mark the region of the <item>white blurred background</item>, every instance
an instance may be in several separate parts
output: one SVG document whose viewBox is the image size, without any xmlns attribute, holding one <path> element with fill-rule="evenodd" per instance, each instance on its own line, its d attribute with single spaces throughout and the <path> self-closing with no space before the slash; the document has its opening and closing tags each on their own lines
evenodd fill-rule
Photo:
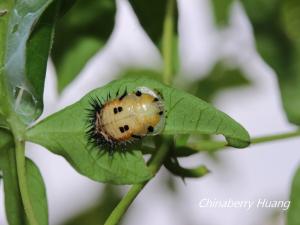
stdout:
<svg viewBox="0 0 300 225">
<path fill-rule="evenodd" d="M 198 155 L 181 160 L 182 165 L 189 167 L 204 164 L 213 172 L 202 179 L 187 179 L 185 184 L 181 179 L 176 178 L 177 195 L 170 194 L 168 189 L 160 181 L 166 177 L 167 170 L 162 169 L 157 177 L 150 182 L 132 205 L 124 219 L 124 224 L 133 225 L 197 225 L 233 225 L 284 224 L 284 211 L 275 212 L 271 209 L 219 209 L 200 208 L 197 203 L 203 198 L 222 200 L 256 200 L 263 198 L 274 200 L 288 200 L 291 179 L 300 159 L 299 150 L 300 138 L 256 145 L 243 150 L 231 149 L 218 153 L 222 164 L 205 155 Z M 248 87 L 227 90 L 217 97 L 216 106 L 244 125 L 252 137 L 294 130 L 293 126 L 288 123 L 282 110 L 277 83 L 273 70 L 265 64 L 255 51 L 255 44 L 250 23 L 242 7 L 237 3 L 232 6 L 229 27 L 220 31 L 215 28 L 209 0 L 178 0 L 179 12 L 179 28 L 181 63 L 181 74 L 191 82 L 208 73 L 219 58 L 233 63 L 244 71 L 253 84 Z M 49 61 L 45 90 L 45 111 L 42 118 L 76 101 L 90 90 L 103 85 L 114 79 L 115 75 L 123 69 L 135 66 L 157 69 L 162 67 L 162 58 L 158 50 L 141 28 L 127 0 L 118 0 L 118 6 L 115 29 L 106 47 L 93 57 L 75 81 L 68 86 L 59 98 L 56 89 L 56 78 L 52 63 Z M 57 225 L 76 214 L 84 208 L 94 204 L 103 185 L 92 181 L 80 175 L 62 158 L 36 145 L 28 144 L 28 156 L 38 164 L 46 184 L 49 208 L 50 224 Z M 0 225 L 6 225 L 3 198 L 3 185 L 0 183 Z"/>
</svg>

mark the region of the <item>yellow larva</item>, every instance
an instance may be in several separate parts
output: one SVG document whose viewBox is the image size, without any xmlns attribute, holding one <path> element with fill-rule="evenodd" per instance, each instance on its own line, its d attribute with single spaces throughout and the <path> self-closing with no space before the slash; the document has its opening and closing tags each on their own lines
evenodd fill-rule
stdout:
<svg viewBox="0 0 300 225">
<path fill-rule="evenodd" d="M 163 130 L 165 123 L 164 103 L 162 97 L 156 92 L 146 87 L 139 87 L 135 92 L 127 94 L 126 92 L 118 98 L 109 100 L 104 103 L 102 103 L 97 100 L 93 100 L 92 105 L 93 108 L 89 116 L 90 118 L 89 124 L 90 128 L 88 132 L 90 142 L 91 141 L 101 148 L 107 146 L 110 150 L 122 146 L 148 135 L 154 135 L 158 134 Z"/>
</svg>

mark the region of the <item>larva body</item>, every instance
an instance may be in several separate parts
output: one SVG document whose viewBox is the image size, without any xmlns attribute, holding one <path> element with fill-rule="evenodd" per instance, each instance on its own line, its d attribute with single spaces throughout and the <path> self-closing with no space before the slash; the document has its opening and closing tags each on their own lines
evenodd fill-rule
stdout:
<svg viewBox="0 0 300 225">
<path fill-rule="evenodd" d="M 103 104 L 98 102 L 93 104 L 94 111 L 92 117 L 92 123 L 90 127 L 89 134 L 90 139 L 99 146 L 107 145 L 111 150 L 117 146 L 123 146 L 136 140 L 148 135 L 154 135 L 158 134 L 163 130 L 165 122 L 164 107 L 162 98 L 154 91 L 145 87 L 140 87 L 136 92 L 127 94 L 126 92 L 120 97 L 109 100 Z"/>
</svg>

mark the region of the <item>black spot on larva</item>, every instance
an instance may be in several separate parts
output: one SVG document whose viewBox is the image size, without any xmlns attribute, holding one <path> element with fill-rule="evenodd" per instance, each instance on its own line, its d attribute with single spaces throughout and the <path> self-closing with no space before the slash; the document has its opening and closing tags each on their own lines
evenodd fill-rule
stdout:
<svg viewBox="0 0 300 225">
<path fill-rule="evenodd" d="M 123 131 L 125 131 L 123 127 L 119 127 L 120 132 L 123 133 L 125 132 Z"/>
<path fill-rule="evenodd" d="M 159 101 L 159 99 L 155 97 L 153 100 L 155 102 Z"/>
<path fill-rule="evenodd" d="M 129 126 L 127 125 L 124 126 L 125 131 L 129 130 Z"/>
<path fill-rule="evenodd" d="M 119 111 L 117 110 L 119 109 L 115 108 L 113 110 L 115 114 Z"/>
<path fill-rule="evenodd" d="M 143 137 L 136 135 L 132 134 L 134 135 L 131 135 L 133 138 L 140 139 Z"/>
<path fill-rule="evenodd" d="M 161 111 L 160 110 L 159 115 L 163 115 L 163 111 Z"/>
<path fill-rule="evenodd" d="M 149 126 L 148 129 L 149 132 L 153 132 L 154 130 L 155 129 L 151 126 Z"/>
<path fill-rule="evenodd" d="M 141 96 L 142 94 L 142 92 L 140 91 L 136 91 L 135 95 L 136 93 L 136 96 Z"/>
<path fill-rule="evenodd" d="M 119 106 L 118 108 L 118 112 L 120 112 L 124 109 L 123 108 Z"/>
</svg>

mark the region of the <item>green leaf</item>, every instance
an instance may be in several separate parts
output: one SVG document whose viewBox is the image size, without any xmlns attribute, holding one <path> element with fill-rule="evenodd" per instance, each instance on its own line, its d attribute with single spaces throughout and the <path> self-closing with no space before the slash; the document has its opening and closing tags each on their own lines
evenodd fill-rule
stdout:
<svg viewBox="0 0 300 225">
<path fill-rule="evenodd" d="M 167 0 L 157 0 L 147 1 L 133 0 L 129 0 L 129 1 L 135 12 L 142 26 L 154 43 L 158 44 L 162 38 L 163 28 L 163 22 L 165 17 L 167 4 Z M 176 30 L 177 26 L 177 6 L 175 6 L 176 12 L 176 16 L 174 24 L 174 27 Z"/>
<path fill-rule="evenodd" d="M 27 41 L 26 58 L 26 68 L 27 80 L 29 81 L 37 103 L 36 107 L 42 110 L 43 108 L 43 100 L 44 82 L 45 78 L 48 59 L 53 40 L 55 24 L 56 24 L 56 20 L 59 10 L 59 1 L 57 1 L 50 5 L 42 15 L 30 36 L 29 40 Z"/>
<path fill-rule="evenodd" d="M 59 113 L 54 115 L 33 128 L 28 133 L 28 140 L 42 145 L 54 153 L 61 155 L 80 173 L 94 180 L 104 182 L 118 184 L 129 184 L 138 183 L 150 179 L 151 175 L 140 152 L 135 150 L 126 153 L 116 152 L 111 156 L 107 153 L 100 152 L 98 149 L 88 149 L 85 131 L 86 129 L 84 110 L 81 104 L 76 104 L 67 108 Z M 44 135 L 37 134 L 38 130 L 43 130 Z M 64 121 L 62 125 L 62 120 Z"/>
<path fill-rule="evenodd" d="M 2 172 L 2 177 L 4 185 L 5 201 L 5 207 L 8 221 L 10 225 L 21 225 L 25 224 L 25 216 L 24 212 L 18 184 L 17 174 L 16 167 L 16 160 L 15 153 L 13 148 L 14 144 L 13 143 L 13 139 L 11 133 L 7 130 L 0 128 L 0 169 Z"/>
<path fill-rule="evenodd" d="M 5 207 L 6 211 L 7 219 L 10 225 L 22 225 L 26 224 L 25 213 L 23 208 L 22 201 L 18 184 L 17 170 L 16 167 L 15 152 L 12 146 L 8 146 L 4 149 L 1 150 L 0 146 L 0 168 L 3 173 L 4 190 L 5 198 Z M 2 137 L 2 133 L 0 133 L 0 137 Z"/>
<path fill-rule="evenodd" d="M 12 7 L 13 7 L 13 0 L 7 1 L 9 0 L 5 0 L 0 2 L 0 116 L 1 118 L 1 114 L 7 113 L 7 112 L 9 105 L 7 97 L 7 95 L 5 83 L 6 81 L 3 72 L 4 59 L 5 55 L 6 39 L 6 32 L 8 24 L 9 12 L 10 12 Z"/>
<path fill-rule="evenodd" d="M 194 168 L 187 168 L 181 167 L 177 161 L 173 162 L 169 157 L 164 163 L 165 166 L 173 175 L 182 177 L 183 178 L 199 178 L 204 176 L 208 174 L 209 172 L 209 171 L 206 166 L 201 165 Z"/>
<path fill-rule="evenodd" d="M 300 167 L 299 167 L 296 172 L 293 179 L 290 196 L 290 206 L 288 210 L 287 217 L 287 225 L 299 225 L 300 223 L 300 213 L 299 215 L 300 207 Z"/>
<path fill-rule="evenodd" d="M 48 207 L 45 186 L 42 176 L 38 168 L 34 163 L 34 162 L 27 158 L 26 161 L 26 172 L 27 182 L 31 203 L 32 201 L 33 210 L 35 213 L 35 215 L 39 225 L 47 225 L 48 223 Z"/>
<path fill-rule="evenodd" d="M 222 26 L 227 25 L 228 23 L 230 8 L 232 4 L 233 0 L 211 0 L 214 12 L 215 20 L 217 24 L 217 25 Z"/>
<path fill-rule="evenodd" d="M 4 53 L 6 38 L 6 28 L 7 30 L 9 12 L 11 9 L 13 4 L 13 0 L 9 1 L 5 0 L 0 2 L 0 63 L 1 67 L 2 67 L 4 59 L 5 51 Z M 1 88 L 0 91 L 2 90 Z"/>
<path fill-rule="evenodd" d="M 43 17 L 42 15 L 53 0 L 39 0 L 35 1 L 16 1 L 12 8 L 7 13 L 8 24 L 1 39 L 5 40 L 1 50 L 4 54 L 4 59 L 0 67 L 1 75 L 4 79 L 0 82 L 3 89 L 7 94 L 3 97 L 6 99 L 9 97 L 14 106 L 12 108 L 20 115 L 24 122 L 28 123 L 35 119 L 41 114 L 43 106 L 43 89 L 46 65 L 52 38 L 52 28 L 55 18 L 55 14 L 48 12 Z M 37 21 L 41 18 L 41 22 Z M 35 51 L 38 47 L 39 51 Z"/>
<path fill-rule="evenodd" d="M 95 38 L 92 38 L 84 37 L 79 39 L 74 44 L 74 45 L 69 51 L 65 53 L 58 68 L 57 69 L 57 73 L 59 74 L 58 79 L 58 87 L 59 91 L 61 91 L 78 75 L 81 70 L 92 56 L 103 46 L 103 43 L 99 40 Z"/>
<path fill-rule="evenodd" d="M 25 213 L 23 207 L 18 181 L 16 162 L 16 158 L 12 136 L 9 131 L 4 129 L 0 128 L 0 169 L 3 173 L 4 188 L 5 198 L 5 207 L 8 221 L 10 225 L 22 225 L 27 224 L 25 217 Z M 27 182 L 29 193 L 30 199 L 32 203 L 36 218 L 40 225 L 48 225 L 48 214 L 47 201 L 44 182 L 38 168 L 35 165 L 30 159 L 26 159 L 26 172 Z"/>
<path fill-rule="evenodd" d="M 114 26 L 114 20 L 116 9 L 115 1 L 109 0 L 78 0 L 71 9 L 60 20 L 57 25 L 54 46 L 53 44 L 52 58 L 57 70 L 59 91 L 61 91 L 76 77 L 90 57 L 98 50 L 99 51 L 111 34 Z"/>
<path fill-rule="evenodd" d="M 150 178 L 149 172 L 144 163 L 141 153 L 137 151 L 122 153 L 117 153 L 111 158 L 107 153 L 101 154 L 98 149 L 94 149 L 88 150 L 88 145 L 86 136 L 87 116 L 86 108 L 90 108 L 90 101 L 91 97 L 102 99 L 106 99 L 110 92 L 113 97 L 119 89 L 121 94 L 126 88 L 129 92 L 133 92 L 137 87 L 145 86 L 159 91 L 165 100 L 167 122 L 163 133 L 168 134 L 184 134 L 188 133 L 213 134 L 221 134 L 225 136 L 228 144 L 234 147 L 241 148 L 245 147 L 249 145 L 249 136 L 246 130 L 239 124 L 225 114 L 217 110 L 207 103 L 193 96 L 181 91 L 172 88 L 152 79 L 144 78 L 134 79 L 130 78 L 112 82 L 101 88 L 96 89 L 85 96 L 78 102 L 50 116 L 27 131 L 26 140 L 43 145 L 54 153 L 62 155 L 81 173 L 91 178 L 99 181 L 115 183 L 137 183 Z"/>
</svg>

